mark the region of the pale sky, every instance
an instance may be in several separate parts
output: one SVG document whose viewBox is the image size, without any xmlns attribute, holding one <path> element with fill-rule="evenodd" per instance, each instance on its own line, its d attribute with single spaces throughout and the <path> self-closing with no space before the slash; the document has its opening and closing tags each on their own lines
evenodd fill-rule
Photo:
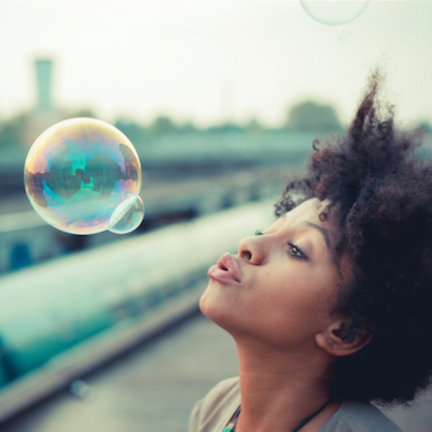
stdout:
<svg viewBox="0 0 432 432">
<path fill-rule="evenodd" d="M 192 2 L 159 0 L 138 2 L 72 1 L 41 2 L 0 1 L 0 116 L 4 118 L 32 107 L 36 99 L 33 59 L 40 57 L 52 57 L 55 61 L 53 89 L 57 106 L 75 109 L 86 107 L 93 108 L 102 119 L 112 121 L 120 115 L 146 124 L 159 114 L 167 114 L 179 121 L 191 120 L 202 127 L 231 118 L 240 124 L 254 117 L 271 126 L 281 125 L 289 106 L 305 98 L 333 104 L 344 122 L 348 122 L 352 116 L 370 68 L 387 56 L 388 93 L 398 108 L 398 117 L 401 121 L 432 120 L 432 1 L 371 1 L 362 15 L 344 26 L 328 26 L 315 21 L 303 9 L 299 0 L 283 1 L 198 1 Z M 353 35 L 349 41 L 341 43 L 336 34 L 341 27 L 347 27 Z"/>
</svg>

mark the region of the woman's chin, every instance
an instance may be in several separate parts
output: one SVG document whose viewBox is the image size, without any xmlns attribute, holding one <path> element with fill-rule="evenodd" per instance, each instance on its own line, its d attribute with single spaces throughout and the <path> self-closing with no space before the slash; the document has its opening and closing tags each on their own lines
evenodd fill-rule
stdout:
<svg viewBox="0 0 432 432">
<path fill-rule="evenodd" d="M 222 299 L 217 291 L 212 289 L 210 280 L 209 285 L 206 290 L 202 295 L 200 299 L 199 306 L 202 313 L 216 324 L 225 330 L 229 331 L 230 323 L 233 319 L 233 315 L 230 311 L 229 305 L 224 305 L 224 299 Z"/>
<path fill-rule="evenodd" d="M 213 316 L 218 314 L 218 302 L 216 293 L 212 292 L 211 281 L 210 282 L 200 299 L 199 304 L 200 309 L 203 314 L 210 319 L 213 320 Z"/>
</svg>

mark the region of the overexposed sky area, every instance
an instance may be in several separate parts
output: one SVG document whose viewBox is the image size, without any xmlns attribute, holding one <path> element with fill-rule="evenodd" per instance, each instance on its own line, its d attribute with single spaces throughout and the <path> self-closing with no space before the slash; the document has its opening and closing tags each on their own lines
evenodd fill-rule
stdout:
<svg viewBox="0 0 432 432">
<path fill-rule="evenodd" d="M 55 60 L 53 88 L 55 102 L 58 106 L 75 109 L 86 107 L 92 108 L 103 120 L 112 121 L 120 115 L 146 124 L 159 114 L 168 114 L 178 121 L 191 120 L 202 127 L 229 119 L 242 123 L 254 117 L 271 126 L 278 126 L 284 121 L 288 107 L 305 98 L 333 104 L 344 122 L 349 122 L 370 68 L 387 57 L 388 93 L 398 107 L 398 118 L 403 121 L 432 120 L 432 1 L 371 1 L 362 15 L 346 25 L 325 25 L 311 18 L 302 7 L 299 0 L 281 1 L 158 1 L 133 2 L 77 1 L 0 1 L 0 116 L 4 118 L 34 106 L 36 98 L 33 60 L 39 57 L 49 57 Z M 352 32 L 351 40 L 343 42 L 336 35 L 343 26 Z"/>
</svg>

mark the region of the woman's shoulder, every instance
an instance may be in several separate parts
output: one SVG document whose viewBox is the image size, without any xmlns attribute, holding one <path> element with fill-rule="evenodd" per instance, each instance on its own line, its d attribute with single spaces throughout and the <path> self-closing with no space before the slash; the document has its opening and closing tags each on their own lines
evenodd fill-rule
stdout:
<svg viewBox="0 0 432 432">
<path fill-rule="evenodd" d="M 338 410 L 320 430 L 319 432 L 353 432 L 351 431 L 360 432 L 403 432 L 403 430 L 394 423 L 377 408 L 368 403 L 364 403 L 351 401 L 347 401 L 342 403 Z"/>
<path fill-rule="evenodd" d="M 192 411 L 189 422 L 189 432 L 221 432 L 224 428 L 238 407 L 241 399 L 239 381 L 239 377 L 234 377 L 220 382 L 209 391 L 205 397 L 197 402 Z M 338 410 L 318 432 L 404 432 L 394 423 L 377 408 L 368 403 L 364 403 L 351 401 L 347 401 L 342 403 Z"/>
<path fill-rule="evenodd" d="M 224 427 L 240 404 L 240 393 L 239 378 L 235 377 L 221 381 L 209 391 L 205 397 L 196 403 L 192 411 L 189 422 L 189 432 L 217 432 L 222 431 Z"/>
</svg>

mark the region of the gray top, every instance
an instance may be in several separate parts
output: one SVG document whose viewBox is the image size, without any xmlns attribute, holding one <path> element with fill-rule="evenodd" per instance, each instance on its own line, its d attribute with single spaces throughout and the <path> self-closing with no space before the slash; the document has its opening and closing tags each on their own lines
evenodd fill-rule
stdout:
<svg viewBox="0 0 432 432">
<path fill-rule="evenodd" d="M 189 432 L 222 432 L 233 414 L 240 404 L 241 399 L 239 382 L 239 378 L 235 377 L 222 381 L 209 391 L 205 397 L 196 403 L 192 411 L 189 422 Z M 379 410 L 368 403 L 364 403 L 347 401 L 342 403 L 336 412 L 322 427 L 318 432 L 404 432 L 389 419 Z"/>
</svg>

